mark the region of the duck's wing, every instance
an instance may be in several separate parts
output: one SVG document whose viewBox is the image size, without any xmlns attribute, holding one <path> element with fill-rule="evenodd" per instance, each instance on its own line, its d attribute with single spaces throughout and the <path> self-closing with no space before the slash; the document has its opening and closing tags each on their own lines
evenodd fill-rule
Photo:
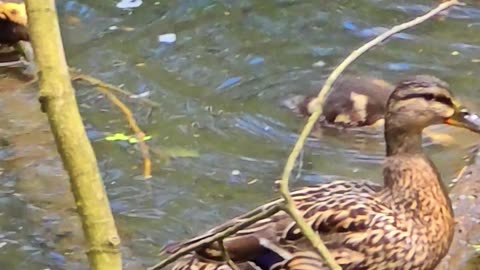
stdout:
<svg viewBox="0 0 480 270">
<path fill-rule="evenodd" d="M 219 262 L 209 261 L 194 255 L 195 254 L 190 254 L 185 256 L 178 260 L 172 270 L 232 270 L 232 268 L 227 264 L 223 262 Z M 257 270 L 259 269 L 249 262 L 241 263 L 235 264 L 239 270 Z"/>
<path fill-rule="evenodd" d="M 290 252 L 279 246 L 274 249 L 282 249 L 282 256 L 285 257 L 274 258 L 276 254 L 264 254 L 255 259 L 255 261 L 235 264 L 239 270 L 330 270 L 330 268 L 323 259 L 317 252 L 310 250 L 298 250 L 294 252 Z M 172 270 L 233 270 L 227 263 L 221 262 L 208 261 L 203 258 L 190 254 L 180 259 Z M 354 269 L 362 264 L 365 260 L 365 255 L 350 249 L 341 248 L 330 251 L 335 261 L 343 266 L 347 266 Z"/>
<path fill-rule="evenodd" d="M 377 215 L 373 211 L 381 212 L 389 209 L 377 197 L 381 187 L 370 182 L 350 181 L 337 181 L 330 183 L 301 189 L 291 193 L 297 207 L 310 226 L 320 234 L 328 246 L 334 249 L 339 247 L 347 239 L 351 244 L 360 243 L 366 239 L 360 235 L 369 228 L 372 217 Z M 295 246 L 305 239 L 293 220 L 285 212 L 278 212 L 272 216 L 258 221 L 245 229 L 241 230 L 224 240 L 225 249 L 234 262 L 255 261 L 260 255 L 272 253 L 271 245 L 269 246 L 265 243 L 273 243 L 273 246 Z M 277 200 L 256 209 L 244 215 L 231 220 L 222 225 L 211 230 L 203 235 L 188 241 L 168 247 L 166 251 L 170 253 L 211 236 L 239 223 L 260 212 L 272 207 L 281 201 Z M 196 255 L 209 260 L 222 261 L 223 257 L 218 243 L 212 243 L 196 250 Z M 278 251 L 272 251 L 279 256 Z M 280 254 L 283 259 L 285 256 Z"/>
<path fill-rule="evenodd" d="M 308 250 L 300 251 L 291 254 L 291 258 L 285 260 L 275 264 L 268 268 L 270 270 L 330 270 L 331 268 L 326 264 L 321 256 L 316 252 Z M 355 268 L 359 265 L 365 260 L 365 256 L 363 254 L 353 251 L 349 249 L 336 249 L 331 252 L 332 257 L 340 264 L 344 266 L 348 264 L 348 267 Z"/>
</svg>

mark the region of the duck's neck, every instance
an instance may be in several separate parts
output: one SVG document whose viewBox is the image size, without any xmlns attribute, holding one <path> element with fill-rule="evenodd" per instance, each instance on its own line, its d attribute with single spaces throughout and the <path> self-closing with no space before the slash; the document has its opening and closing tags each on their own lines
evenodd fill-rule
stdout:
<svg viewBox="0 0 480 270">
<path fill-rule="evenodd" d="M 437 206 L 443 207 L 451 213 L 450 201 L 445 187 L 435 166 L 423 152 L 421 143 L 422 141 L 421 130 L 417 132 L 398 129 L 386 129 L 385 133 L 385 137 L 387 145 L 387 156 L 384 167 L 383 173 L 385 186 L 393 197 L 394 202 L 398 204 L 404 204 L 407 211 L 410 208 L 414 211 L 422 210 L 428 212 L 438 210 Z"/>
<path fill-rule="evenodd" d="M 422 137 L 421 130 L 417 131 L 407 131 L 403 129 L 399 128 L 385 128 L 386 152 L 387 157 L 396 155 L 401 154 L 417 154 L 422 153 Z"/>
</svg>

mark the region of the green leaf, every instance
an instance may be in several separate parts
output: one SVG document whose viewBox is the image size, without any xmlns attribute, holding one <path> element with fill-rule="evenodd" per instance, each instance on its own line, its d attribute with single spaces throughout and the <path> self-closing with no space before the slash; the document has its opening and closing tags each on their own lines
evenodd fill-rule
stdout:
<svg viewBox="0 0 480 270">
<path fill-rule="evenodd" d="M 139 142 L 141 140 L 138 140 L 135 136 L 131 136 L 128 140 L 129 143 L 131 144 L 135 144 Z M 151 136 L 144 136 L 143 141 L 146 141 L 151 139 L 153 137 Z"/>
<path fill-rule="evenodd" d="M 105 140 L 110 141 L 125 141 L 129 140 L 130 137 L 125 135 L 126 134 L 120 133 L 116 133 L 116 134 L 109 136 L 106 137 Z"/>
</svg>

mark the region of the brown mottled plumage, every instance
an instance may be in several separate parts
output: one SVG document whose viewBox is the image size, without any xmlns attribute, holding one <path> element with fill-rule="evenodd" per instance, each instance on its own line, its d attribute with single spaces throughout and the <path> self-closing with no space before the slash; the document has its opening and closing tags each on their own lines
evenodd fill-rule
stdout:
<svg viewBox="0 0 480 270">
<path fill-rule="evenodd" d="M 291 194 L 301 214 L 320 236 L 336 260 L 344 270 L 355 269 L 403 269 L 432 270 L 447 253 L 453 235 L 454 223 L 451 205 L 436 168 L 422 151 L 421 142 L 422 130 L 427 126 L 444 123 L 465 128 L 480 133 L 480 119 L 477 115 L 471 114 L 454 100 L 445 82 L 430 76 L 416 76 L 398 84 L 388 100 L 385 124 L 385 136 L 387 147 L 387 156 L 383 168 L 384 186 L 365 181 L 336 181 L 311 187 L 305 187 Z M 224 240 L 225 248 L 231 258 L 244 269 L 250 269 L 254 265 L 264 270 L 319 270 L 328 269 L 288 215 L 283 212 L 279 212 L 271 217 L 259 221 Z M 201 270 L 224 269 L 222 254 L 218 245 L 214 243 L 200 248 L 177 263 L 175 270 Z M 262 209 L 268 209 L 279 201 L 273 201 L 253 211 L 229 221 L 199 237 L 167 248 L 167 252 L 171 252 L 219 232 L 250 217 Z"/>
</svg>

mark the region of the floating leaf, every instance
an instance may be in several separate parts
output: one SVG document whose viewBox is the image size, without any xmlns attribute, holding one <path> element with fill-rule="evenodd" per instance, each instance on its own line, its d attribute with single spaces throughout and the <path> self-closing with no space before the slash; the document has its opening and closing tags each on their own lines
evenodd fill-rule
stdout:
<svg viewBox="0 0 480 270">
<path fill-rule="evenodd" d="M 140 140 L 139 141 L 136 137 L 132 136 L 130 138 L 129 136 L 128 142 L 132 144 L 138 143 Z M 144 136 L 143 139 L 143 141 L 146 141 L 151 139 L 153 137 L 151 136 Z"/>
<path fill-rule="evenodd" d="M 120 133 L 116 133 L 116 134 L 109 136 L 106 137 L 105 140 L 110 141 L 126 141 L 131 137 L 124 135 L 126 134 Z"/>
<path fill-rule="evenodd" d="M 116 134 L 109 136 L 105 137 L 105 140 L 108 141 L 127 141 L 131 144 L 135 144 L 139 142 L 139 140 L 134 136 L 128 136 L 122 133 L 116 133 Z M 152 136 L 144 136 L 143 141 L 151 140 Z"/>
</svg>

